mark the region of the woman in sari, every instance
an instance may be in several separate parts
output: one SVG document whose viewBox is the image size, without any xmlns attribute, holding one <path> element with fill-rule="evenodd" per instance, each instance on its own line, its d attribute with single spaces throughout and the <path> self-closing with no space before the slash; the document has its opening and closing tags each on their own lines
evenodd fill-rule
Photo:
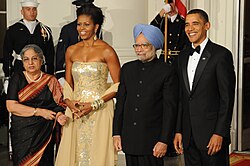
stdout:
<svg viewBox="0 0 250 166">
<path fill-rule="evenodd" d="M 69 119 L 63 128 L 63 132 L 56 161 L 56 166 L 114 166 L 117 157 L 114 149 L 112 135 L 112 126 L 114 110 L 113 105 L 112 98 L 115 97 L 119 82 L 120 68 L 118 57 L 113 48 L 105 42 L 95 37 L 98 30 L 102 25 L 104 17 L 101 9 L 91 3 L 87 3 L 77 9 L 77 30 L 82 41 L 76 44 L 71 46 L 67 49 L 65 63 L 66 61 L 66 81 L 64 87 L 64 100 L 67 105 L 66 114 L 69 118 Z M 114 84 L 111 86 L 107 81 L 109 72 Z"/>
<path fill-rule="evenodd" d="M 62 96 L 62 89 L 57 79 L 53 76 L 42 72 L 41 67 L 44 61 L 44 56 L 42 51 L 37 45 L 31 44 L 25 46 L 20 53 L 25 71 L 14 73 L 9 84 L 6 103 L 8 111 L 11 113 L 11 129 L 10 129 L 13 154 L 13 166 L 19 166 L 24 165 L 31 166 L 36 165 L 43 166 L 53 166 L 54 152 L 54 143 L 53 130 L 57 121 L 63 126 L 67 120 L 67 118 L 63 113 L 65 109 Z"/>
</svg>

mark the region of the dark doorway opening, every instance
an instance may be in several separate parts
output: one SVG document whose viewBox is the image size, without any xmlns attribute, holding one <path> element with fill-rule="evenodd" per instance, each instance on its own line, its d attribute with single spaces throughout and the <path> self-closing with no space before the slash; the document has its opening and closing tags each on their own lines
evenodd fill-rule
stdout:
<svg viewBox="0 0 250 166">
<path fill-rule="evenodd" d="M 244 20 L 244 29 L 243 34 L 244 32 L 243 45 L 243 86 L 242 93 L 243 91 L 242 110 L 242 122 L 239 123 L 242 123 L 242 140 L 238 140 L 241 141 L 242 141 L 242 150 L 244 151 L 246 150 L 250 150 L 250 9 L 250 1 L 246 0 L 245 0 Z"/>
</svg>

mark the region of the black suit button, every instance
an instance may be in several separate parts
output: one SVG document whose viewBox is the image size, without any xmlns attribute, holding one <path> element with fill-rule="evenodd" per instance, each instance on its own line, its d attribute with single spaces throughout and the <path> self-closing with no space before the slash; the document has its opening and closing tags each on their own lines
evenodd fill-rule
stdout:
<svg viewBox="0 0 250 166">
<path fill-rule="evenodd" d="M 140 96 L 140 94 L 135 95 L 139 98 Z"/>
<path fill-rule="evenodd" d="M 135 126 L 138 124 L 135 122 L 132 124 Z"/>
<path fill-rule="evenodd" d="M 136 113 L 138 110 L 138 108 L 135 108 Z"/>
<path fill-rule="evenodd" d="M 143 66 L 142 70 L 144 71 L 145 69 Z"/>
<path fill-rule="evenodd" d="M 190 102 L 192 99 L 192 97 L 190 97 L 189 100 Z"/>
<path fill-rule="evenodd" d="M 144 82 L 140 81 L 139 80 L 139 84 L 142 84 Z"/>
</svg>

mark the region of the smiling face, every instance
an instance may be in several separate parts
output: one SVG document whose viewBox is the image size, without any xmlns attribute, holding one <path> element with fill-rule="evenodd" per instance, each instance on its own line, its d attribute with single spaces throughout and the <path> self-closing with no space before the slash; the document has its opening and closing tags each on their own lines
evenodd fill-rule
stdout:
<svg viewBox="0 0 250 166">
<path fill-rule="evenodd" d="M 99 26 L 98 24 L 94 25 L 94 23 L 91 17 L 92 16 L 84 15 L 80 15 L 79 17 L 78 15 L 77 22 L 77 29 L 78 33 L 81 38 L 81 39 L 86 40 L 91 39 L 89 38 L 94 38 L 94 37 Z"/>
<path fill-rule="evenodd" d="M 34 50 L 30 48 L 31 49 L 29 49 L 25 51 L 22 59 L 24 68 L 28 73 L 39 73 L 41 68 L 42 62 L 43 61 L 37 54 Z"/>
<path fill-rule="evenodd" d="M 28 21 L 32 21 L 36 20 L 37 14 L 37 7 L 22 7 L 21 14 L 22 14 L 24 19 Z"/>
<path fill-rule="evenodd" d="M 155 49 L 151 43 L 149 43 L 149 42 L 142 33 L 136 38 L 136 43 L 134 44 L 134 48 L 136 53 L 139 60 L 143 62 L 148 62 L 154 59 L 156 55 Z"/>
<path fill-rule="evenodd" d="M 196 14 L 189 14 L 186 16 L 185 27 L 185 31 L 189 39 L 189 41 L 193 43 L 195 47 L 199 45 L 206 39 L 207 35 L 207 29 L 208 31 L 210 27 L 210 23 L 205 21 L 198 13 L 194 13 Z"/>
</svg>

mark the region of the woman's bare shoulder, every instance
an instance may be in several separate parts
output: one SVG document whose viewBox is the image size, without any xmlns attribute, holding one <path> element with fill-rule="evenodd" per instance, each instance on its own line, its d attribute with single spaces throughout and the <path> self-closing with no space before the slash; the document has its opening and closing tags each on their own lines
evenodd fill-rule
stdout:
<svg viewBox="0 0 250 166">
<path fill-rule="evenodd" d="M 81 48 L 82 44 L 80 43 L 81 42 L 77 43 L 68 47 L 67 50 L 67 51 L 70 50 L 68 51 L 73 51 Z"/>
<path fill-rule="evenodd" d="M 76 52 L 80 52 L 78 51 L 82 48 L 81 43 L 77 43 L 77 44 L 72 45 L 67 48 L 66 55 L 70 56 L 71 57 L 76 54 L 78 53 Z"/>
<path fill-rule="evenodd" d="M 103 51 L 104 54 L 112 54 L 110 53 L 115 54 L 116 54 L 115 51 L 112 46 L 109 45 L 109 44 L 102 40 L 101 41 L 100 39 L 98 44 Z"/>
</svg>

